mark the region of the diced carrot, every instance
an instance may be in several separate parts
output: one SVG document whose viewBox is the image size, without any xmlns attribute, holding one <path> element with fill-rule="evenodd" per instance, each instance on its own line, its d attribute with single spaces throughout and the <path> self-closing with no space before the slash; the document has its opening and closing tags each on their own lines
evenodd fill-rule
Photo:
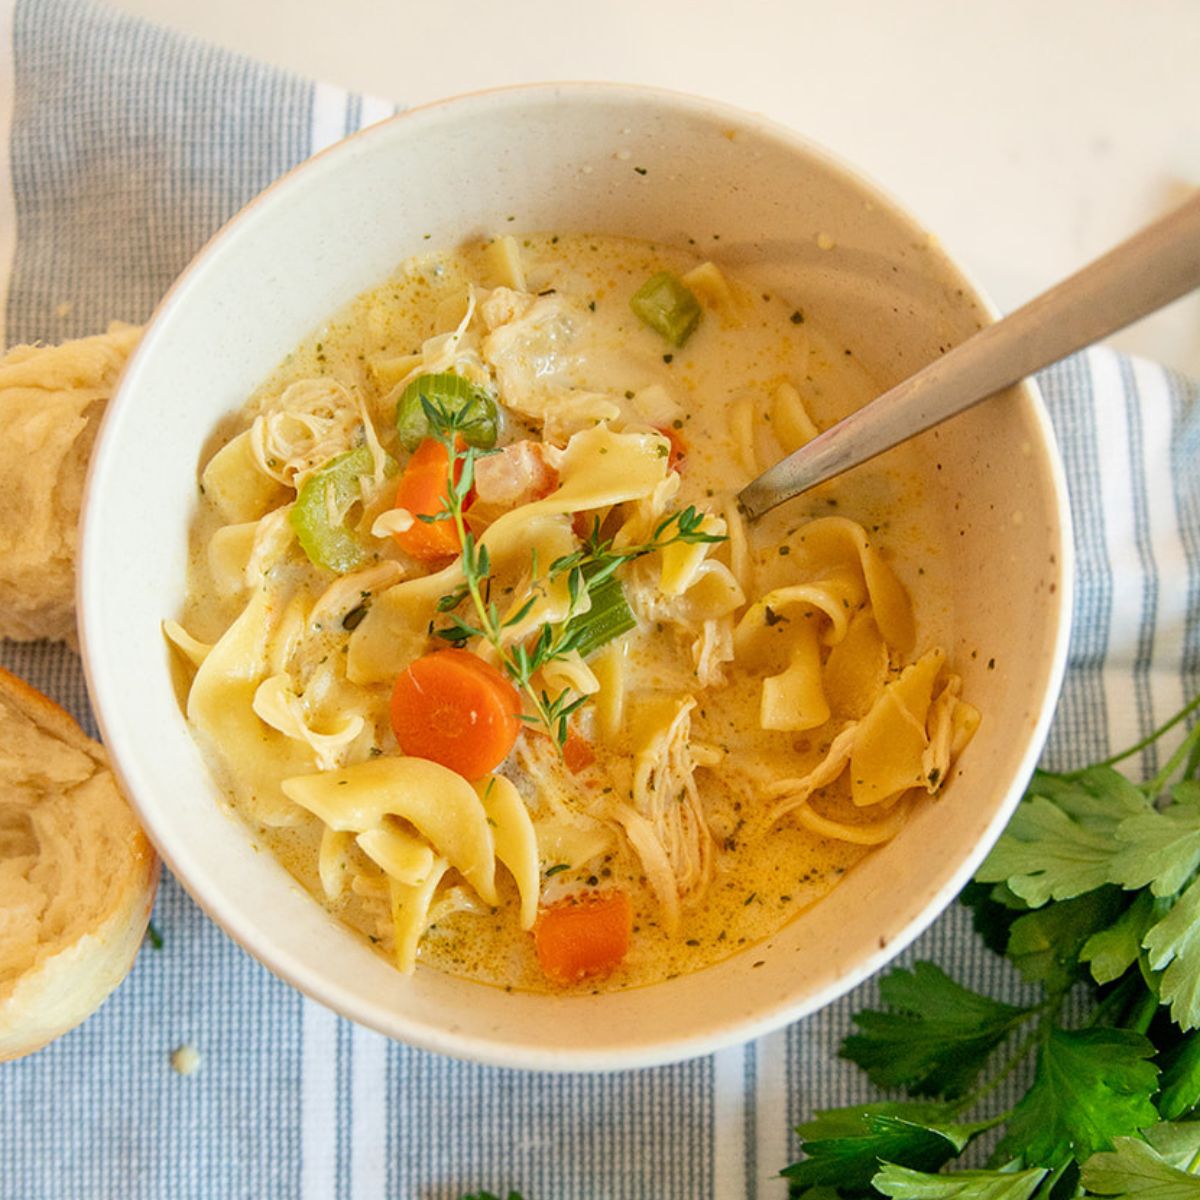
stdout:
<svg viewBox="0 0 1200 1200">
<path fill-rule="evenodd" d="M 484 777 L 507 757 L 520 730 L 521 699 L 515 688 L 499 670 L 465 650 L 451 649 L 429 653 L 414 661 L 397 679 L 391 701 L 391 723 L 401 749 L 406 754 L 435 761 L 473 781 Z"/>
<path fill-rule="evenodd" d="M 594 751 L 590 743 L 572 727 L 563 746 L 563 760 L 569 771 L 576 774 L 584 770 L 595 762 L 596 758 Z"/>
<path fill-rule="evenodd" d="M 424 560 L 452 557 L 460 552 L 461 544 L 454 522 L 448 519 L 432 522 L 419 520 L 422 515 L 431 516 L 446 510 L 449 498 L 449 462 L 445 445 L 430 437 L 421 442 L 410 458 L 400 479 L 395 505 L 413 514 L 414 522 L 410 528 L 393 534 L 400 547 L 414 557 Z"/>
<path fill-rule="evenodd" d="M 678 432 L 674 428 L 667 426 L 655 426 L 656 431 L 668 439 L 670 446 L 668 461 L 669 469 L 681 472 L 682 464 L 686 457 L 687 451 L 686 443 Z"/>
<path fill-rule="evenodd" d="M 608 974 L 619 964 L 628 951 L 632 932 L 632 904 L 623 892 L 613 891 L 568 898 L 542 910 L 534 928 L 535 946 L 541 968 L 548 980 L 561 985 L 576 983 L 582 979 Z"/>
</svg>

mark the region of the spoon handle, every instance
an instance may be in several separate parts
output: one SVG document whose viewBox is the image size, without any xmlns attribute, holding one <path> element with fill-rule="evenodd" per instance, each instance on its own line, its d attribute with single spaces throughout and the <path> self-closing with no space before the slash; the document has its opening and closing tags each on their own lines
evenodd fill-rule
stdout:
<svg viewBox="0 0 1200 1200">
<path fill-rule="evenodd" d="M 738 496 L 747 513 L 752 518 L 959 413 L 1030 374 L 1118 330 L 1200 286 L 1200 195 L 1198 191 L 1185 204 L 1004 318 L 978 332 L 894 388 L 841 421 L 752 481 Z"/>
</svg>

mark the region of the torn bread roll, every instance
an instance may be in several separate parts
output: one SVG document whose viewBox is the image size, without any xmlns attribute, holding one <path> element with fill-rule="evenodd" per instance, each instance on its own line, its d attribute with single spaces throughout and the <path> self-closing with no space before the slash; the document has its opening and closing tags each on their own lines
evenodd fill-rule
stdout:
<svg viewBox="0 0 1200 1200">
<path fill-rule="evenodd" d="M 106 333 L 49 347 L 17 346 L 0 358 L 0 637 L 21 641 L 42 639 L 66 641 L 76 646 L 74 593 L 77 528 L 87 464 L 104 407 L 141 332 L 139 327 L 114 322 Z"/>
<path fill-rule="evenodd" d="M 158 859 L 118 787 L 101 746 L 89 739 L 67 713 L 14 675 L 0 669 L 0 1062 L 28 1054 L 81 1023 L 127 975 L 146 930 L 159 875 Z"/>
</svg>

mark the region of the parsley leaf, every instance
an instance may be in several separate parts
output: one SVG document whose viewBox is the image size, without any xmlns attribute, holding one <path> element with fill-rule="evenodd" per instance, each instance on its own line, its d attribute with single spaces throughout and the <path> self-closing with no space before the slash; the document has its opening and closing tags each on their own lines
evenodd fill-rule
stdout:
<svg viewBox="0 0 1200 1200">
<path fill-rule="evenodd" d="M 796 1131 L 806 1139 L 802 1147 L 806 1158 L 784 1169 L 794 1195 L 811 1186 L 833 1186 L 847 1190 L 867 1190 L 882 1161 L 898 1161 L 920 1169 L 935 1170 L 959 1153 L 981 1127 L 931 1123 L 935 1105 L 888 1103 L 822 1111 Z"/>
<path fill-rule="evenodd" d="M 1110 879 L 1128 889 L 1148 887 L 1155 897 L 1172 896 L 1183 887 L 1200 864 L 1200 787 L 1183 782 L 1174 791 L 1175 803 L 1162 811 L 1150 808 L 1121 822 L 1116 831 L 1118 845 L 1110 863 Z"/>
<path fill-rule="evenodd" d="M 1006 951 L 1012 925 L 1022 912 L 1029 911 L 1029 906 L 1002 883 L 990 885 L 973 881 L 966 885 L 959 897 L 959 901 L 971 909 L 973 927 L 989 950 L 998 955 L 1003 955 Z"/>
<path fill-rule="evenodd" d="M 1047 1173 L 1045 1169 L 1032 1169 L 1012 1172 L 992 1171 L 967 1171 L 936 1175 L 928 1175 L 891 1164 L 885 1164 L 872 1181 L 876 1189 L 894 1200 L 1029 1200 Z"/>
<path fill-rule="evenodd" d="M 1187 888 L 1164 918 L 1151 928 L 1143 940 L 1152 970 L 1164 970 L 1160 983 L 1160 995 L 1163 1003 L 1170 1003 L 1171 1018 L 1185 1031 L 1200 1026 L 1200 879 Z"/>
<path fill-rule="evenodd" d="M 1148 892 L 1141 892 L 1112 925 L 1093 934 L 1084 944 L 1079 953 L 1079 961 L 1089 963 L 1092 977 L 1099 984 L 1106 984 L 1119 978 L 1138 960 L 1146 933 L 1163 911 Z"/>
<path fill-rule="evenodd" d="M 845 1038 L 840 1054 L 865 1069 L 873 1082 L 884 1087 L 903 1086 L 918 1094 L 960 1095 L 969 1087 L 991 1053 L 1030 1012 L 965 989 L 930 962 L 917 962 L 911 971 L 898 967 L 882 979 L 879 992 L 889 1011 L 865 1010 L 854 1017 L 860 1031 Z"/>
<path fill-rule="evenodd" d="M 1155 1049 L 1146 1038 L 1130 1030 L 1097 1028 L 1072 1031 L 1053 1028 L 1039 1053 L 1034 1084 L 1013 1110 L 997 1154 L 1054 1167 L 1073 1157 L 1082 1162 L 1097 1151 L 1109 1149 L 1114 1137 L 1131 1135 L 1156 1121 L 1157 1113 L 1149 1098 L 1156 1091 L 1157 1068 L 1148 1061 Z"/>
<path fill-rule="evenodd" d="M 1110 767 L 1093 767 L 1070 780 L 1038 772 L 1009 825 L 975 876 L 980 882 L 1006 882 L 1015 894 L 1036 908 L 1052 900 L 1070 899 L 1110 882 L 1112 856 L 1117 848 L 1116 831 L 1122 820 L 1146 811 L 1149 805 L 1144 793 Z"/>
<path fill-rule="evenodd" d="M 1170 1162 L 1147 1142 L 1131 1137 L 1121 1137 L 1114 1140 L 1114 1151 L 1094 1154 L 1082 1167 L 1082 1182 L 1089 1192 L 1106 1196 L 1139 1196 L 1155 1200 L 1200 1200 L 1200 1179 Z"/>
<path fill-rule="evenodd" d="M 1190 1169 L 1200 1152 L 1200 1123 L 1165 1121 L 1142 1131 L 1143 1135 L 1149 1144 L 1169 1163 L 1182 1169 Z"/>
<path fill-rule="evenodd" d="M 1167 1121 L 1173 1121 L 1190 1112 L 1200 1101 L 1200 1034 L 1193 1033 L 1184 1036 L 1180 1041 L 1159 1056 L 1161 1065 L 1160 1092 L 1157 1102 L 1158 1113 Z"/>
<path fill-rule="evenodd" d="M 1027 980 L 1044 983 L 1051 993 L 1062 993 L 1078 978 L 1080 952 L 1093 934 L 1108 927 L 1120 913 L 1124 902 L 1122 894 L 1116 887 L 1104 887 L 1073 899 L 1052 903 L 1021 916 L 1012 924 L 1007 950 L 1008 957 Z"/>
</svg>

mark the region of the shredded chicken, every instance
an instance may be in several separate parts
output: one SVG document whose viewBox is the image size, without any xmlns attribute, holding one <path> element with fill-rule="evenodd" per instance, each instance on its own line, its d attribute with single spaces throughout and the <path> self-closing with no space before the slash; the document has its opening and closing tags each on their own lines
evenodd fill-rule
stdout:
<svg viewBox="0 0 1200 1200">
<path fill-rule="evenodd" d="M 533 297 L 498 287 L 480 308 L 488 332 L 481 345 L 482 357 L 495 374 L 502 403 L 511 410 L 543 425 L 543 435 L 550 441 L 561 444 L 573 433 L 602 421 L 620 418 L 621 408 L 609 395 L 575 388 L 572 374 L 580 356 L 571 349 L 584 315 L 562 296 Z"/>
<path fill-rule="evenodd" d="M 703 688 L 724 686 L 725 680 L 724 664 L 734 661 L 733 622 L 731 615 L 707 619 L 703 623 L 700 633 L 692 644 L 692 655 L 699 686 Z"/>
<path fill-rule="evenodd" d="M 318 599 L 309 617 L 309 626 L 318 630 L 342 621 L 348 613 L 360 607 L 376 593 L 384 590 L 403 578 L 405 573 L 401 564 L 393 560 L 385 560 L 375 565 L 340 577 L 333 582 Z"/>
<path fill-rule="evenodd" d="M 276 397 L 264 403 L 250 430 L 251 452 L 259 469 L 282 484 L 299 489 L 306 477 L 337 455 L 352 449 L 361 429 L 370 442 L 374 440 L 373 428 L 359 401 L 337 380 L 330 378 L 298 380 Z"/>
<path fill-rule="evenodd" d="M 842 772 L 850 761 L 859 722 L 850 722 L 834 738 L 824 759 L 804 777 L 779 780 L 766 789 L 767 798 L 777 800 L 766 816 L 765 826 L 769 827 L 786 814 L 806 804 L 813 792 L 832 783 Z"/>
<path fill-rule="evenodd" d="M 679 700 L 673 717 L 658 730 L 636 757 L 633 786 L 634 805 L 616 804 L 613 813 L 640 859 L 649 882 L 663 908 L 665 926 L 670 931 L 677 929 L 681 904 L 702 894 L 711 878 L 714 861 L 714 846 L 694 777 L 696 763 L 690 750 L 691 713 L 697 703 L 691 696 Z"/>
</svg>

